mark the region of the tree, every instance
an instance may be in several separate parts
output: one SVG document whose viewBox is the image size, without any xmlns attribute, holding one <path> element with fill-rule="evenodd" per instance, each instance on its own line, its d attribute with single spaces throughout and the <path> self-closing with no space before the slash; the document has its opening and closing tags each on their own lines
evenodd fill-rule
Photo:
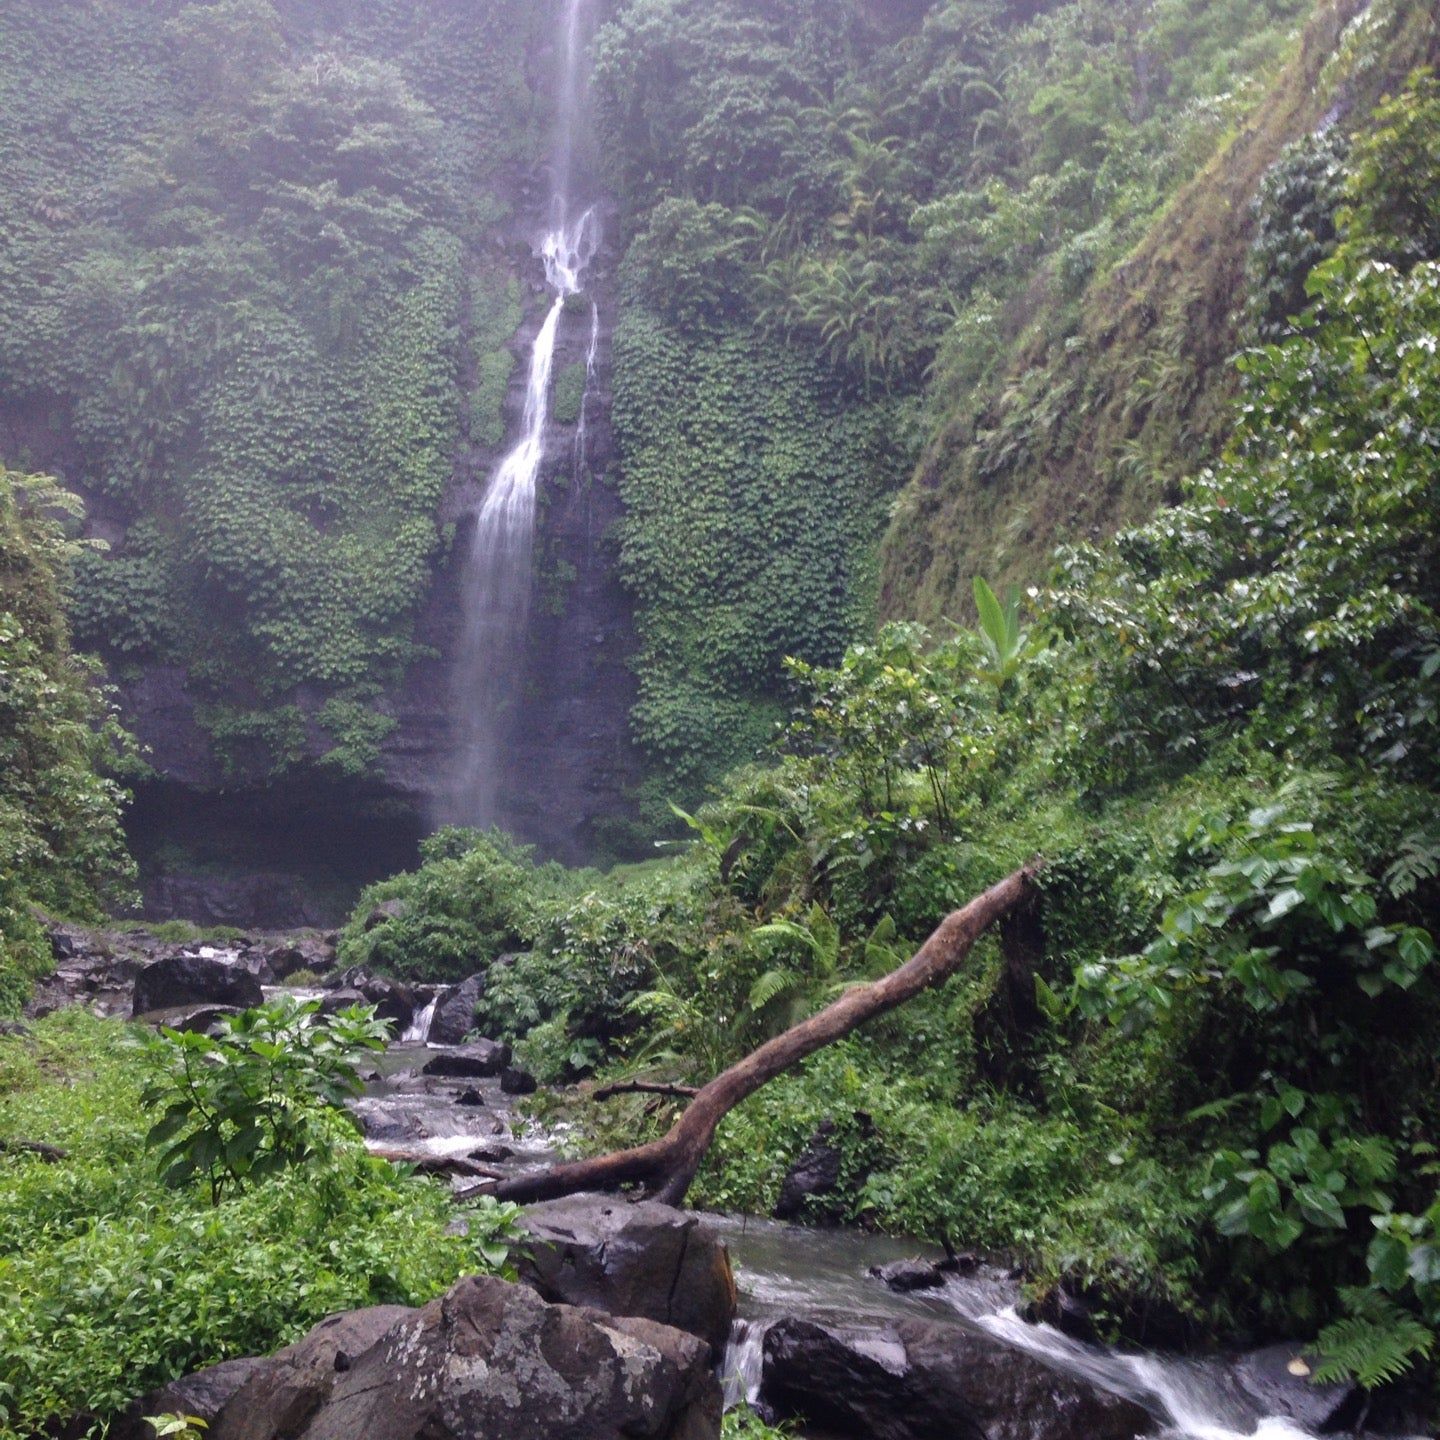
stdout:
<svg viewBox="0 0 1440 1440">
<path fill-rule="evenodd" d="M 587 1190 L 611 1190 L 633 1183 L 667 1204 L 681 1204 L 720 1123 L 728 1112 L 784 1071 L 871 1020 L 896 1008 L 954 975 L 984 932 L 1034 899 L 1037 869 L 1033 864 L 1016 871 L 946 918 L 910 961 L 877 980 L 849 990 L 818 1013 L 773 1038 L 703 1086 L 667 1134 L 655 1141 L 595 1158 L 559 1164 L 539 1174 L 475 1186 L 467 1195 L 487 1193 L 509 1201 L 534 1202 Z"/>
</svg>

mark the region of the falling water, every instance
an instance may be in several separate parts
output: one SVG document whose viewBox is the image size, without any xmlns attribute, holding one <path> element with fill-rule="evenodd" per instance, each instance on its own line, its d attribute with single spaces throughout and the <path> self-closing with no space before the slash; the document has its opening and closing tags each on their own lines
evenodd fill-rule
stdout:
<svg viewBox="0 0 1440 1440">
<path fill-rule="evenodd" d="M 479 509 L 465 569 L 463 632 L 454 677 L 457 759 L 441 818 L 454 823 L 481 825 L 495 823 L 505 726 L 512 720 L 519 697 L 531 592 L 536 490 L 544 457 L 556 346 L 571 298 L 583 292 L 584 276 L 600 242 L 595 208 L 578 209 L 572 199 L 574 160 L 583 99 L 583 24 L 589 0 L 565 0 L 563 47 L 549 223 L 538 247 L 552 301 L 531 349 L 521 437 L 492 474 Z M 584 462 L 585 412 L 598 349 L 599 311 L 592 301 L 586 391 L 576 443 L 576 469 Z"/>
</svg>

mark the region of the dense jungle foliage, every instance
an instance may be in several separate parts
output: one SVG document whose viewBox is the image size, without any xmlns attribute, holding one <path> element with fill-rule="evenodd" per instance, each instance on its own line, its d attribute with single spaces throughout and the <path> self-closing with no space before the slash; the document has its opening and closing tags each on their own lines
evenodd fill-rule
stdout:
<svg viewBox="0 0 1440 1440">
<path fill-rule="evenodd" d="M 78 517 L 78 502 L 49 478 L 0 470 L 0 1016 L 14 1013 L 27 997 L 30 978 L 48 972 L 54 960 L 34 907 L 92 920 L 128 901 L 133 872 L 120 823 L 123 792 L 111 776 L 136 763 L 133 746 L 115 718 L 92 663 L 73 653 L 64 598 L 73 564 L 86 550 L 68 534 L 65 521 Z"/>
<path fill-rule="evenodd" d="M 1179 504 L 1108 542 L 1064 549 L 1048 586 L 1002 599 L 978 584 L 979 630 L 890 625 L 830 666 L 790 663 L 799 704 L 769 761 L 738 771 L 691 821 L 696 836 L 677 858 L 602 876 L 533 866 L 504 837 L 448 832 L 433 841 L 426 866 L 369 894 L 345 937 L 345 959 L 452 976 L 492 956 L 476 1025 L 517 1038 L 529 1062 L 552 1080 L 616 1070 L 701 1081 L 838 991 L 907 957 L 942 915 L 1032 855 L 1043 860 L 1038 926 L 1002 933 L 955 981 L 775 1081 L 729 1118 L 699 1183 L 704 1203 L 768 1210 L 786 1168 L 823 1120 L 834 1124 L 846 1161 L 831 1215 L 1017 1255 L 1042 1290 L 1061 1283 L 1098 1302 L 1116 1329 L 1153 1338 L 1318 1332 L 1327 1373 L 1353 1372 L 1372 1386 L 1434 1358 L 1440 1326 L 1440 1080 L 1432 1041 L 1440 1015 L 1433 921 L 1440 894 L 1440 831 L 1436 828 L 1440 435 L 1440 84 L 1423 72 L 1380 108 L 1343 158 L 1307 143 L 1284 173 L 1321 174 L 1332 231 L 1301 292 L 1304 309 L 1244 352 L 1231 436 L 1220 462 L 1185 482 Z M 636 1102 L 594 1144 L 669 1118 Z M 399 917 L 366 931 L 363 918 L 377 900 L 401 900 Z"/>
<path fill-rule="evenodd" d="M 263 774 L 312 753 L 345 772 L 366 768 L 392 722 L 373 702 L 416 656 L 412 624 L 446 540 L 438 516 L 463 430 L 494 443 L 520 311 L 509 267 L 475 253 L 507 216 L 496 178 L 507 166 L 533 163 L 540 119 L 525 68 L 534 7 L 502 0 L 480 7 L 258 0 L 120 5 L 19 0 L 0 21 L 0 84 L 8 117 L 0 129 L 0 408 L 11 462 L 64 466 L 66 482 L 88 493 L 97 524 L 119 543 L 79 560 L 74 617 L 79 639 L 124 676 L 155 665 L 185 665 L 222 759 L 238 771 Z"/>
<path fill-rule="evenodd" d="M 968 578 L 978 571 L 1031 583 L 1043 576 L 1056 537 L 1142 519 L 1221 429 L 1190 422 L 1211 391 L 1227 392 L 1250 184 L 1329 109 L 1352 111 L 1420 58 L 1436 37 L 1412 5 L 1374 6 L 1362 35 L 1337 38 L 1356 8 L 1281 0 L 1173 0 L 1025 5 L 976 0 L 900 5 L 633 0 L 598 37 L 595 66 L 602 156 L 628 226 L 615 401 L 626 505 L 621 568 L 639 603 L 637 737 L 663 777 L 656 794 L 690 796 L 725 763 L 747 759 L 775 716 L 777 661 L 786 654 L 833 665 L 878 596 L 889 617 L 934 620 L 969 611 Z M 1124 278 L 1184 184 L 1208 169 L 1236 177 L 1222 193 L 1191 187 L 1175 203 L 1181 228 L 1170 274 Z M 1304 245 L 1275 243 L 1265 267 L 1282 293 L 1304 281 Z M 1132 289 L 1160 308 L 1132 334 L 1115 331 Z M 919 456 L 919 478 L 902 493 L 880 558 L 880 529 Z M 1224 256 L 1236 261 L 1199 304 L 1197 288 Z"/>
<path fill-rule="evenodd" d="M 142 1393 L 205 1364 L 278 1349 L 335 1312 L 373 1304 L 425 1304 L 464 1274 L 501 1272 L 515 1231 L 515 1209 L 494 1205 L 477 1210 L 468 1237 L 453 1234 L 453 1210 L 444 1187 L 367 1156 L 347 1118 L 324 1102 L 367 1022 L 356 1018 L 349 1038 L 271 1008 L 218 1044 L 228 1063 L 214 1072 L 207 1100 L 217 1103 L 218 1139 L 232 1142 L 247 1099 L 280 1116 L 288 1130 L 281 1142 L 228 1148 L 246 1159 L 246 1176 L 219 1192 L 159 1160 L 146 1134 L 188 1090 L 174 1080 L 178 1053 L 187 1042 L 216 1043 L 190 1034 L 160 1040 L 76 1010 L 43 1020 L 31 1039 L 0 1037 L 0 1135 L 45 1136 L 66 1153 L 53 1164 L 37 1154 L 8 1154 L 0 1171 L 0 1282 L 7 1300 L 0 1312 L 0 1437 L 35 1436 L 55 1417 L 108 1416 Z M 264 1047 L 282 1039 L 291 1058 L 278 1079 Z M 267 1165 L 287 1147 L 291 1165 Z"/>
<path fill-rule="evenodd" d="M 504 834 L 443 830 L 415 869 L 370 889 L 342 935 L 342 961 L 427 981 L 486 974 L 474 1019 L 549 1082 L 628 1073 L 693 1083 L 913 950 L 946 912 L 1032 856 L 1043 862 L 1038 914 L 985 941 L 961 976 L 771 1084 L 729 1117 L 696 1187 L 701 1204 L 768 1211 L 787 1167 L 825 1121 L 842 1152 L 842 1185 L 809 1213 L 1015 1256 L 1038 1293 L 1079 1292 L 1112 1332 L 1168 1344 L 1314 1335 L 1328 1373 L 1409 1381 L 1440 1404 L 1440 1026 L 1437 687 L 1440 683 L 1440 92 L 1434 11 L 1406 0 L 934 0 L 619 0 L 593 47 L 599 150 L 624 225 L 614 383 L 622 576 L 635 600 L 644 833 L 686 827 L 661 858 L 604 873 L 540 864 Z M 276 773 L 308 752 L 353 775 L 373 764 L 446 536 L 441 503 L 461 446 L 497 446 L 524 299 L 498 237 L 545 128 L 533 5 L 336 0 L 15 4 L 0 19 L 0 432 L 8 465 L 62 470 L 66 484 L 0 473 L 0 1011 L 49 959 L 33 906 L 85 917 L 126 900 L 119 785 L 135 762 L 86 649 L 120 678 L 182 666 L 207 701 L 200 716 L 237 773 Z M 462 1266 L 497 1265 L 505 1214 L 471 1246 L 447 1234 L 441 1194 L 366 1157 L 333 1105 L 348 1083 L 303 1016 L 259 1016 L 228 1035 L 243 1110 L 254 1042 L 292 1054 L 296 1128 L 264 1135 L 234 1112 L 216 1133 L 167 1104 L 161 1056 L 80 1014 L 48 1018 L 32 1040 L 0 1038 L 0 1133 L 64 1144 L 66 1163 L 0 1156 L 0 1433 L 117 1401 L 185 1366 L 279 1343 L 336 1307 L 435 1294 Z M 591 1148 L 663 1127 L 673 1111 L 642 1099 L 579 1109 Z M 81 544 L 76 490 L 109 550 Z"/>
</svg>

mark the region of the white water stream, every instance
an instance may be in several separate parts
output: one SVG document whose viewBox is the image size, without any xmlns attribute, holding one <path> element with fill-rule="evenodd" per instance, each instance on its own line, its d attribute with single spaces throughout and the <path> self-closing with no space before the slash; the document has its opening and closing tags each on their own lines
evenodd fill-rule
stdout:
<svg viewBox="0 0 1440 1440">
<path fill-rule="evenodd" d="M 721 1231 L 735 1260 L 742 1312 L 720 1368 L 727 1406 L 761 1398 L 764 1333 L 781 1314 L 806 1316 L 824 1323 L 881 1333 L 886 1325 L 903 1318 L 954 1323 L 987 1333 L 1058 1371 L 1140 1404 L 1157 1419 L 1159 1440 L 1319 1440 L 1293 1417 L 1267 1412 L 1270 1403 L 1249 1388 L 1244 1375 L 1231 1361 L 1120 1351 L 1076 1341 L 1047 1325 L 1026 1323 L 1016 1310 L 1017 1284 L 996 1271 L 983 1268 L 973 1274 L 949 1277 L 941 1287 L 900 1296 L 866 1273 L 870 1266 L 915 1253 L 902 1242 L 841 1231 L 814 1231 L 763 1221 L 708 1217 Z"/>
<path fill-rule="evenodd" d="M 536 494 L 545 452 L 557 342 L 573 297 L 583 293 L 585 273 L 599 246 L 598 218 L 593 207 L 579 210 L 572 200 L 574 157 L 585 89 L 584 44 L 586 13 L 592 0 L 565 0 L 558 109 L 549 222 L 538 246 L 552 300 L 531 349 L 520 438 L 492 474 L 480 506 L 465 567 L 463 628 L 453 682 L 457 758 L 440 819 L 457 824 L 486 825 L 497 822 L 505 727 L 512 722 L 520 690 L 531 594 Z M 586 392 L 581 404 L 576 443 L 576 470 L 584 463 L 586 412 L 601 332 L 598 306 L 591 302 Z"/>
</svg>

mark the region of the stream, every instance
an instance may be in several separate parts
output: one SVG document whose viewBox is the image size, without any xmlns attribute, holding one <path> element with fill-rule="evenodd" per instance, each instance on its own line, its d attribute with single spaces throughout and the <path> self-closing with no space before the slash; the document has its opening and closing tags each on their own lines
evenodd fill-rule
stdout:
<svg viewBox="0 0 1440 1440">
<path fill-rule="evenodd" d="M 1192 1358 L 1106 1348 L 1077 1341 L 1047 1325 L 1028 1323 L 1019 1316 L 1020 1286 L 1006 1272 L 982 1265 L 969 1274 L 949 1274 L 937 1288 L 897 1294 L 869 1273 L 871 1268 L 904 1259 L 941 1260 L 940 1253 L 925 1244 L 845 1230 L 817 1230 L 763 1219 L 715 1215 L 705 1218 L 721 1233 L 733 1257 L 741 1307 L 721 1369 L 728 1405 L 760 1399 L 762 1348 L 766 1328 L 783 1314 L 852 1327 L 880 1327 L 904 1318 L 954 1324 L 1024 1352 L 1054 1370 L 1139 1404 L 1155 1417 L 1162 1440 L 1320 1440 L 1292 1416 L 1277 1413 L 1245 1365 L 1224 1357 Z M 448 1078 L 418 1073 L 427 1062 L 446 1049 L 420 1043 L 418 1023 L 407 1038 L 385 1052 L 365 1093 L 354 1105 L 373 1149 L 418 1162 L 466 1156 L 497 1173 L 512 1174 L 547 1163 L 564 1137 L 522 1120 L 496 1078 Z"/>
</svg>

